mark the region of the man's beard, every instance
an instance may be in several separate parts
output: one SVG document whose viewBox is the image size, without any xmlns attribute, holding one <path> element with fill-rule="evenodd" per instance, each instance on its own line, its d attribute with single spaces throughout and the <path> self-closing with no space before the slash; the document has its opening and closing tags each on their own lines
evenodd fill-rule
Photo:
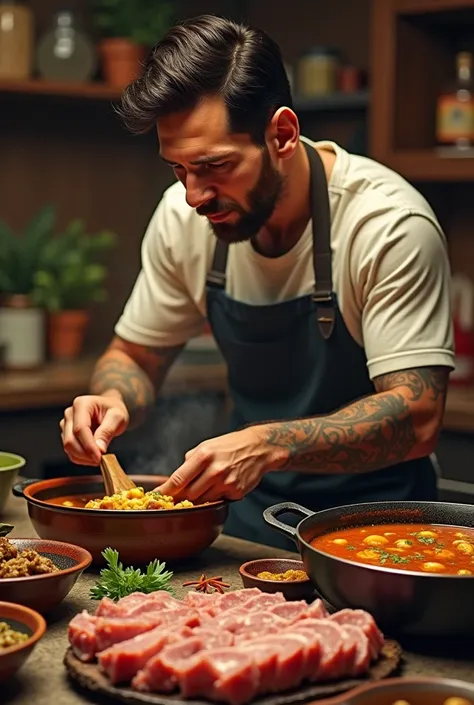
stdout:
<svg viewBox="0 0 474 705">
<path fill-rule="evenodd" d="M 261 171 L 257 183 L 248 195 L 249 210 L 244 209 L 236 203 L 214 200 L 196 209 L 198 214 L 203 216 L 230 211 L 238 213 L 240 217 L 235 223 L 210 223 L 212 230 L 217 238 L 229 244 L 247 241 L 255 237 L 272 215 L 284 191 L 285 179 L 273 166 L 268 150 L 265 146 L 263 154 Z"/>
</svg>

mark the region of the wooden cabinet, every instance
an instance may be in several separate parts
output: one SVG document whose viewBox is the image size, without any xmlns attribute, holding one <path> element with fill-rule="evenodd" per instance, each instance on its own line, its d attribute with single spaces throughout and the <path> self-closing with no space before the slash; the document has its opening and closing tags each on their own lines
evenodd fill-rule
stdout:
<svg viewBox="0 0 474 705">
<path fill-rule="evenodd" d="M 417 181 L 474 181 L 474 156 L 455 156 L 442 154 L 436 148 L 435 134 L 436 102 L 439 93 L 454 77 L 455 55 L 461 49 L 472 49 L 474 45 L 474 0 L 372 0 L 371 15 L 371 37 L 372 95 L 370 149 L 372 157 L 388 165 L 410 180 Z"/>
</svg>

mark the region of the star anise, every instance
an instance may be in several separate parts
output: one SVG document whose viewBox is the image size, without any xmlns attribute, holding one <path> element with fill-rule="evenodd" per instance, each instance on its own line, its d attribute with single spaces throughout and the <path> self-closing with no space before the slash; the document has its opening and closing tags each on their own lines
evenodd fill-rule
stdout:
<svg viewBox="0 0 474 705">
<path fill-rule="evenodd" d="M 217 592 L 224 593 L 224 589 L 230 587 L 230 584 L 227 584 L 222 581 L 222 576 L 215 576 L 207 578 L 205 574 L 202 574 L 199 580 L 193 581 L 188 581 L 183 583 L 183 587 L 195 587 L 195 590 L 206 593 L 211 593 L 213 588 Z"/>
</svg>

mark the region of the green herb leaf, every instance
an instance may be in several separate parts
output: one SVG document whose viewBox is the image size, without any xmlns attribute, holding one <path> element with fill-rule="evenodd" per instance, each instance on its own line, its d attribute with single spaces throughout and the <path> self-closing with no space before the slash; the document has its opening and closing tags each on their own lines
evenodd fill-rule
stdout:
<svg viewBox="0 0 474 705">
<path fill-rule="evenodd" d="M 109 566 L 101 570 L 98 582 L 91 588 L 90 595 L 92 599 L 99 600 L 106 596 L 115 601 L 134 592 L 150 593 L 161 590 L 174 593 L 169 583 L 173 576 L 173 572 L 165 570 L 167 564 L 159 562 L 157 558 L 148 565 L 145 572 L 131 567 L 124 568 L 119 559 L 119 553 L 110 547 L 101 552 Z"/>
</svg>

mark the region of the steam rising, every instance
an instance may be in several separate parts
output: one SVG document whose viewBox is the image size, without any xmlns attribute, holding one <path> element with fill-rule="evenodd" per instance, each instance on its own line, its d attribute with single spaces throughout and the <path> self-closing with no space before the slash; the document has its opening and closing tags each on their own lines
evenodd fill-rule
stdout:
<svg viewBox="0 0 474 705">
<path fill-rule="evenodd" d="M 127 470 L 131 474 L 160 475 L 169 475 L 183 463 L 186 452 L 205 440 L 227 432 L 227 419 L 224 413 L 224 400 L 217 396 L 195 396 L 160 400 L 155 411 L 140 434 L 139 450 Z"/>
</svg>

